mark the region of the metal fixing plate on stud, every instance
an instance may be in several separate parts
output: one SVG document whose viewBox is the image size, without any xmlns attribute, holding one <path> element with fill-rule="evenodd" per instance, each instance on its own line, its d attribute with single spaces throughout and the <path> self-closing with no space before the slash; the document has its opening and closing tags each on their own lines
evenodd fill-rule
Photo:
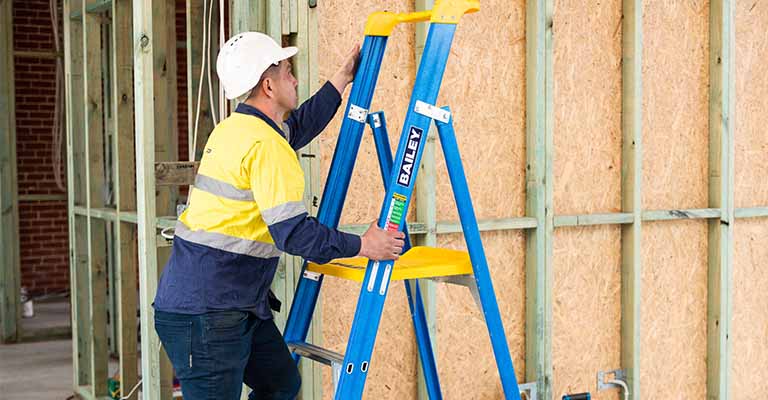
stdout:
<svg viewBox="0 0 768 400">
<path fill-rule="evenodd" d="M 521 394 L 525 394 L 525 400 L 538 400 L 537 393 L 537 382 L 528 382 L 530 383 L 519 384 L 518 387 Z"/>
<path fill-rule="evenodd" d="M 605 371 L 599 371 L 597 375 L 597 387 L 598 391 L 615 388 L 621 388 L 621 386 L 613 383 L 608 383 L 607 380 L 610 380 L 610 376 L 613 375 L 613 380 L 618 380 L 626 382 L 626 375 L 625 371 L 621 369 Z"/>
<path fill-rule="evenodd" d="M 365 124 L 368 113 L 368 110 L 364 108 L 358 106 L 354 104 L 351 104 L 349 110 L 347 117 L 353 120 Z"/>
<path fill-rule="evenodd" d="M 436 107 L 432 105 L 419 100 L 417 100 L 414 109 L 415 112 L 433 119 L 444 123 L 448 123 L 450 119 L 451 114 L 449 111 Z"/>
</svg>

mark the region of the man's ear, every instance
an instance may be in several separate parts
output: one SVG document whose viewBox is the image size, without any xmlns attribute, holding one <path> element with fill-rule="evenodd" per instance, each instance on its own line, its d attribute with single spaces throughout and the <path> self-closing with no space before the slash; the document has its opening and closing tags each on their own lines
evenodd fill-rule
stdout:
<svg viewBox="0 0 768 400">
<path fill-rule="evenodd" d="M 273 97 L 273 91 L 272 84 L 274 83 L 271 78 L 267 77 L 266 77 L 262 80 L 262 84 L 261 88 L 265 94 L 269 98 Z"/>
</svg>

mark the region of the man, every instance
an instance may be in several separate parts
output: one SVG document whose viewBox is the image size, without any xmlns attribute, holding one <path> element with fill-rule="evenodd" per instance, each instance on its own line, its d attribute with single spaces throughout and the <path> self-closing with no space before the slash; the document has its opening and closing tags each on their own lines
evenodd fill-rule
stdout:
<svg viewBox="0 0 768 400">
<path fill-rule="evenodd" d="M 249 32 L 230 38 L 218 55 L 217 72 L 229 100 L 248 94 L 232 115 L 215 127 L 206 145 L 188 207 L 180 217 L 175 232 L 172 255 L 162 274 L 154 304 L 156 330 L 180 380 L 184 398 L 188 400 L 214 399 L 219 400 L 239 399 L 243 382 L 253 389 L 250 399 L 294 399 L 300 389 L 300 375 L 287 347 L 272 319 L 269 288 L 281 253 L 285 252 L 318 262 L 359 255 L 376 260 L 396 259 L 403 248 L 403 234 L 381 230 L 373 224 L 362 237 L 340 232 L 322 225 L 308 214 L 303 204 L 304 178 L 295 151 L 307 144 L 325 128 L 339 107 L 344 89 L 353 79 L 360 49 L 354 48 L 337 72 L 314 96 L 297 109 L 297 82 L 291 72 L 290 58 L 298 52 L 295 47 L 282 48 L 271 38 L 261 33 Z"/>
</svg>

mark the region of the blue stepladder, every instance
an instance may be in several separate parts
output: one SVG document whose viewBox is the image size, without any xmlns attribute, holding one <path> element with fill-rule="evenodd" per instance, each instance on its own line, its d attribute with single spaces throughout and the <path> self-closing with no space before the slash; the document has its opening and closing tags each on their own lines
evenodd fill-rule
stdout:
<svg viewBox="0 0 768 400">
<path fill-rule="evenodd" d="M 457 25 L 464 14 L 479 11 L 479 0 L 436 0 L 433 10 L 404 14 L 378 12 L 369 16 L 358 70 L 356 74 L 318 214 L 319 221 L 328 226 L 337 227 L 366 122 L 371 124 L 386 192 L 378 222 L 379 228 L 407 232 L 406 217 L 431 122 L 436 122 L 467 246 L 468 252 L 412 246 L 407 238 L 403 256 L 397 261 L 375 261 L 358 258 L 337 260 L 323 265 L 305 262 L 284 332 L 284 337 L 296 360 L 303 356 L 333 367 L 335 400 L 361 399 L 385 301 L 391 281 L 403 279 L 413 321 L 425 383 L 430 399 L 442 399 L 436 365 L 418 280 L 427 278 L 466 283 L 478 301 L 487 325 L 505 397 L 520 400 L 520 393 L 491 279 L 454 132 L 450 109 L 435 106 Z M 394 161 L 389 146 L 384 113 L 368 113 L 388 38 L 398 23 L 431 21 L 425 46 Z M 362 284 L 345 356 L 305 342 L 324 275 L 356 280 Z"/>
</svg>

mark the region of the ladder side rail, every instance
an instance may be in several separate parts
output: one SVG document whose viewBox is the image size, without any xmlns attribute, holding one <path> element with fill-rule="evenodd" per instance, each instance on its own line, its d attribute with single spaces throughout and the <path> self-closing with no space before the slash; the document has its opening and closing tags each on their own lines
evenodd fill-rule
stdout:
<svg viewBox="0 0 768 400">
<path fill-rule="evenodd" d="M 520 399 L 519 390 L 511 357 L 486 258 L 481 239 L 480 233 L 460 155 L 451 118 L 448 123 L 436 122 L 441 143 L 461 223 L 473 268 L 473 271 L 482 305 L 482 309 L 488 329 L 502 385 L 506 398 L 516 400 Z"/>
</svg>

